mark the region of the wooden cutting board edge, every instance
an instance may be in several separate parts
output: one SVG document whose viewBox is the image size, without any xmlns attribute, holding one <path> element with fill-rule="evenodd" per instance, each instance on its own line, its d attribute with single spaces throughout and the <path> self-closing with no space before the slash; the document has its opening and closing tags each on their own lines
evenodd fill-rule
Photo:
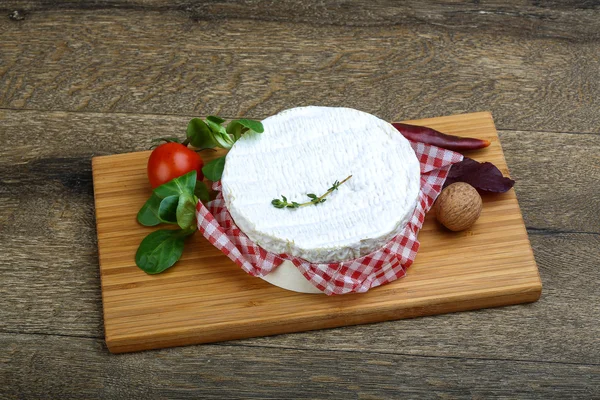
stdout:
<svg viewBox="0 0 600 400">
<path fill-rule="evenodd" d="M 115 338 L 106 336 L 106 341 L 109 351 L 115 354 L 134 351 L 139 351 L 198 344 L 221 342 L 256 337 L 262 337 L 299 332 L 297 326 L 302 324 L 302 331 L 320 330 L 414 318 L 490 308 L 532 303 L 538 300 L 541 294 L 541 285 L 530 284 L 515 286 L 511 292 L 505 288 L 501 294 L 480 296 L 475 299 L 464 296 L 457 296 L 441 303 L 421 304 L 400 308 L 396 305 L 367 310 L 363 309 L 360 313 L 352 312 L 339 313 L 334 316 L 324 316 L 317 318 L 308 314 L 304 317 L 289 319 L 273 318 L 269 329 L 265 330 L 263 318 L 261 327 L 258 331 L 250 320 L 244 325 L 239 324 L 212 326 L 208 329 L 192 328 L 184 332 L 179 328 L 173 329 L 172 333 L 176 335 L 177 339 L 170 336 L 165 340 L 165 334 L 169 333 L 165 329 L 158 334 L 139 335 L 121 335 Z M 132 350 L 132 341 L 137 343 Z"/>
</svg>

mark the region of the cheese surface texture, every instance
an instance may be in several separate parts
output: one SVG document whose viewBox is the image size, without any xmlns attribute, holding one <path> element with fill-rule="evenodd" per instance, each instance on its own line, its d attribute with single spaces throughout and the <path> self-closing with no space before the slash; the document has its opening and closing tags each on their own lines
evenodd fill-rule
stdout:
<svg viewBox="0 0 600 400">
<path fill-rule="evenodd" d="M 288 253 L 314 263 L 327 263 L 345 261 L 366 255 L 380 248 L 402 230 L 412 215 L 417 202 L 420 185 L 420 165 L 408 141 L 389 123 L 369 114 L 354 109 L 310 106 L 290 109 L 263 120 L 264 133 L 246 133 L 233 146 L 227 155 L 222 180 L 222 192 L 227 208 L 238 227 L 253 241 L 266 250 L 276 254 Z M 352 178 L 326 197 L 326 202 L 294 209 L 273 207 L 271 201 L 284 195 L 289 202 L 303 203 L 310 200 L 306 194 L 313 193 L 319 196 L 325 193 L 336 180 L 341 181 L 351 174 Z"/>
</svg>

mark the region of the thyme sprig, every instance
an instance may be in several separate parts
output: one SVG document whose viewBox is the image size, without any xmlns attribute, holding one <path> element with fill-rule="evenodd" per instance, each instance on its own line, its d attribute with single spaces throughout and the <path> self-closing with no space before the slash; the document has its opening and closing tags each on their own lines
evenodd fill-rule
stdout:
<svg viewBox="0 0 600 400">
<path fill-rule="evenodd" d="M 290 208 L 294 209 L 310 205 L 317 205 L 323 203 L 327 200 L 326 197 L 334 191 L 338 190 L 339 186 L 349 180 L 352 176 L 352 174 L 340 182 L 336 180 L 333 184 L 323 195 L 319 196 L 310 192 L 307 196 L 310 200 L 304 203 L 300 203 L 293 201 L 289 202 L 285 195 L 281 195 L 281 199 L 273 199 L 271 203 L 274 207 L 279 208 Z"/>
</svg>

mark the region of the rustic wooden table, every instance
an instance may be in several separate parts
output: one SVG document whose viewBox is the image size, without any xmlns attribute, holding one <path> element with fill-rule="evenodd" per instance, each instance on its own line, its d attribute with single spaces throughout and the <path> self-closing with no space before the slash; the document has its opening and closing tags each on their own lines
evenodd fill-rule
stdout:
<svg viewBox="0 0 600 400">
<path fill-rule="evenodd" d="M 449 1 L 324 1 L 314 2 L 276 1 L 204 2 L 156 0 L 10 1 L 0 3 L 0 398 L 403 398 L 600 398 L 600 5 L 598 1 L 499 2 L 460 4 Z M 90 158 L 94 156 L 148 149 L 151 137 L 180 135 L 190 117 L 208 115 L 264 117 L 288 107 L 312 104 L 356 107 L 392 121 L 488 110 L 494 115 L 544 285 L 542 299 L 533 304 L 329 330 L 111 356 L 104 345 Z"/>
</svg>

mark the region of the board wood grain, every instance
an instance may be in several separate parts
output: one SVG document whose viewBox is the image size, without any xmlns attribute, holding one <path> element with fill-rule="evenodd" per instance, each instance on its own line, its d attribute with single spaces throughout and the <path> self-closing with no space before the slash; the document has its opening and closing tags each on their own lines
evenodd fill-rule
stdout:
<svg viewBox="0 0 600 400">
<path fill-rule="evenodd" d="M 303 294 L 286 291 L 245 273 L 198 234 L 187 242 L 183 257 L 174 267 L 159 275 L 147 275 L 135 266 L 134 255 L 141 240 L 154 229 L 138 225 L 134 216 L 151 193 L 144 168 L 150 152 L 139 152 L 93 158 L 92 163 L 106 344 L 110 351 L 116 353 L 310 330 L 537 301 L 541 293 L 541 283 L 514 190 L 499 195 L 485 196 L 481 218 L 470 230 L 454 234 L 440 227 L 430 211 L 420 234 L 421 248 L 415 262 L 405 278 L 362 294 L 332 296 Z M 410 123 L 426 125 L 451 134 L 484 138 L 493 142 L 490 147 L 468 155 L 479 160 L 492 161 L 504 174 L 509 175 L 491 114 L 484 112 L 411 121 Z M 206 159 L 218 156 L 219 152 L 206 155 Z"/>
</svg>

